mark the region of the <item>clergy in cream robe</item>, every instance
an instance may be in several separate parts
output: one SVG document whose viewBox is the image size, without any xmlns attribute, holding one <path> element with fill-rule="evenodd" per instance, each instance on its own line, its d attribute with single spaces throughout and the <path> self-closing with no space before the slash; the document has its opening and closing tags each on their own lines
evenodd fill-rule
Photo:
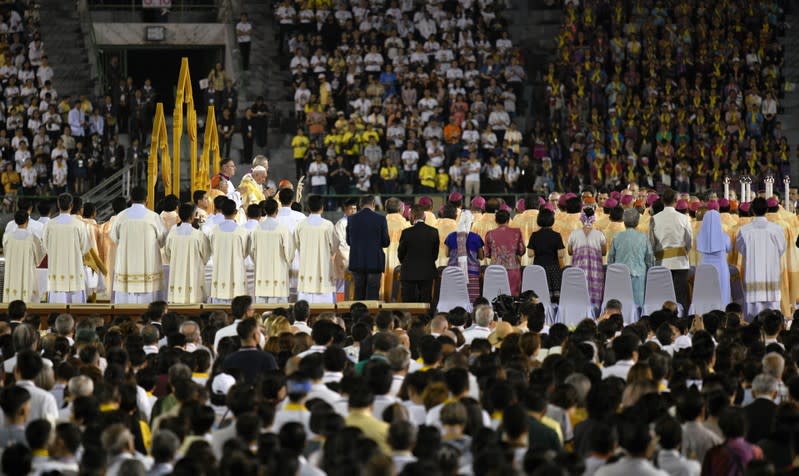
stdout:
<svg viewBox="0 0 799 476">
<path fill-rule="evenodd" d="M 294 237 L 287 227 L 276 220 L 277 204 L 274 200 L 268 200 L 266 212 L 269 216 L 257 227 L 251 232 L 251 249 L 250 253 L 255 265 L 255 303 L 287 303 L 290 294 L 289 281 L 289 270 L 295 255 Z"/>
<path fill-rule="evenodd" d="M 26 228 L 29 221 L 27 211 L 17 211 L 14 217 L 15 222 L 18 226 L 16 230 L 10 233 L 5 233 L 2 242 L 5 259 L 3 302 L 7 303 L 16 300 L 21 300 L 27 303 L 38 303 L 41 299 L 41 294 L 36 273 L 36 268 L 46 254 L 40 238 Z"/>
<path fill-rule="evenodd" d="M 180 214 L 186 219 L 172 229 L 167 236 L 164 251 L 165 256 L 168 261 L 170 271 L 167 291 L 167 302 L 171 304 L 198 304 L 204 302 L 206 296 L 204 271 L 211 254 L 210 240 L 201 230 L 195 229 L 190 223 L 196 207 L 192 204 L 183 204 L 180 209 Z"/>
<path fill-rule="evenodd" d="M 47 223 L 44 228 L 42 242 L 48 254 L 48 301 L 52 303 L 85 303 L 86 299 L 85 286 L 85 277 L 83 257 L 90 249 L 90 244 L 87 227 L 80 219 L 69 214 L 72 203 L 72 197 L 68 194 L 61 194 L 58 199 L 59 208 L 62 213 Z"/>
<path fill-rule="evenodd" d="M 457 230 L 458 223 L 456 222 L 457 210 L 454 206 L 448 204 L 444 206 L 442 217 L 438 219 L 437 225 L 436 227 L 439 233 L 440 245 L 438 257 L 436 264 L 438 266 L 447 266 L 449 258 L 449 252 L 444 242 L 447 236 L 451 233 Z"/>
<path fill-rule="evenodd" d="M 230 303 L 234 297 L 248 294 L 245 264 L 245 259 L 249 255 L 250 245 L 250 234 L 241 226 L 235 222 L 237 211 L 236 203 L 228 199 L 222 207 L 226 219 L 213 230 L 210 239 L 213 259 L 210 294 L 211 302 L 221 304 Z"/>
<path fill-rule="evenodd" d="M 335 303 L 335 287 L 332 270 L 333 257 L 337 250 L 339 244 L 333 223 L 321 217 L 323 209 L 323 198 L 317 195 L 312 195 L 309 199 L 308 204 L 311 214 L 307 219 L 297 225 L 295 233 L 295 240 L 300 262 L 297 287 L 298 297 L 311 303 Z"/>
<path fill-rule="evenodd" d="M 752 206 L 757 215 L 750 223 L 741 227 L 736 238 L 736 246 L 745 263 L 744 280 L 747 317 L 750 320 L 764 309 L 780 309 L 781 293 L 781 274 L 780 263 L 786 247 L 785 235 L 783 229 L 779 225 L 769 222 L 765 217 L 765 199 L 758 198 L 753 201 Z M 756 206 L 761 199 L 764 203 L 760 211 Z"/>
<path fill-rule="evenodd" d="M 385 202 L 387 224 L 389 237 L 389 246 L 383 250 L 386 257 L 386 266 L 383 275 L 383 285 L 382 292 L 383 300 L 387 302 L 390 301 L 394 279 L 394 271 L 396 267 L 400 265 L 397 253 L 399 244 L 399 240 L 403 230 L 410 227 L 410 223 L 403 216 L 401 212 L 403 205 L 399 199 L 395 198 L 390 198 Z"/>
<path fill-rule="evenodd" d="M 145 207 L 146 191 L 140 187 L 134 187 L 131 193 L 132 206 L 120 213 L 111 228 L 110 237 L 117 245 L 115 268 L 113 279 L 114 283 L 113 302 L 119 304 L 147 304 L 156 300 L 163 299 L 162 292 L 163 267 L 161 251 L 165 238 L 165 229 L 160 216 Z"/>
<path fill-rule="evenodd" d="M 515 216 L 511 222 L 511 226 L 520 229 L 522 233 L 522 238 L 525 245 L 529 242 L 530 237 L 532 233 L 538 230 L 537 220 L 539 211 L 535 209 L 528 209 L 523 212 Z M 532 263 L 533 260 L 525 254 L 521 258 L 521 262 L 522 266 L 526 266 Z"/>
<path fill-rule="evenodd" d="M 295 193 L 292 189 L 284 188 L 279 191 L 277 196 L 280 204 L 276 220 L 286 226 L 292 234 L 295 232 L 298 224 L 308 218 L 302 213 L 294 210 L 290 207 L 294 201 Z M 299 270 L 299 256 L 296 251 L 290 270 L 290 284 L 291 294 L 296 297 L 297 289 L 297 277 Z"/>
</svg>

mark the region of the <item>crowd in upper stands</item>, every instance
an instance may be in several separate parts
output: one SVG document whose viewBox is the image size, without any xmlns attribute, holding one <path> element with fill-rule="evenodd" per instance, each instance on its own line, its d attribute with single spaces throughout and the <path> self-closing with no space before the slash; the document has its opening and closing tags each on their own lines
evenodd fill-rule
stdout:
<svg viewBox="0 0 799 476">
<path fill-rule="evenodd" d="M 519 188 L 522 135 L 513 120 L 526 77 L 522 56 L 509 37 L 506 20 L 502 16 L 505 2 L 490 0 L 433 1 L 422 4 L 407 0 L 386 2 L 292 2 L 287 0 L 277 5 L 275 12 L 295 83 L 295 110 L 301 130 L 291 142 L 298 176 L 308 173 L 312 186 L 323 187 L 331 193 L 348 193 L 351 187 L 361 191 L 393 192 L 444 192 L 467 188 L 475 194 Z M 487 176 L 481 187 L 480 175 Z"/>
<path fill-rule="evenodd" d="M 719 191 L 725 176 L 780 177 L 788 173 L 790 150 L 777 117 L 782 96 L 784 51 L 777 38 L 784 33 L 784 17 L 779 0 L 704 2 L 660 1 L 566 2 L 555 60 L 547 66 L 546 116 L 536 125 L 531 143 L 533 158 L 552 168 L 555 187 L 572 188 L 586 183 L 615 187 L 633 182 L 650 187 L 673 187 L 683 192 Z"/>
</svg>

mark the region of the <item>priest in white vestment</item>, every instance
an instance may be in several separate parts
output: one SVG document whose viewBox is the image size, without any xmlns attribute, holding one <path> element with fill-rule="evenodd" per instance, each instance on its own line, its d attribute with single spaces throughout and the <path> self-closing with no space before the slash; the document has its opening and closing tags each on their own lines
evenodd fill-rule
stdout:
<svg viewBox="0 0 799 476">
<path fill-rule="evenodd" d="M 205 282 L 205 266 L 211 255 L 210 240 L 201 230 L 195 229 L 192 225 L 197 206 L 192 203 L 187 203 L 180 206 L 178 212 L 180 222 L 167 235 L 164 252 L 169 264 L 169 279 L 167 291 L 167 302 L 171 304 L 196 304 L 203 303 L 206 297 Z"/>
<path fill-rule="evenodd" d="M 165 238 L 165 228 L 160 216 L 156 213 L 146 208 L 145 204 L 147 192 L 145 188 L 136 186 L 131 191 L 131 206 L 119 214 L 110 231 L 110 239 L 117 244 L 117 250 L 115 263 L 113 295 L 112 299 L 115 304 L 146 304 L 163 298 L 162 286 L 163 270 L 161 251 Z"/>
<path fill-rule="evenodd" d="M 216 196 L 213 201 L 214 207 L 214 213 L 207 217 L 202 227 L 203 232 L 210 236 L 216 226 L 224 221 L 224 216 L 221 212 L 222 205 L 227 198 L 227 197 L 223 195 Z"/>
<path fill-rule="evenodd" d="M 333 259 L 339 244 L 333 223 L 321 217 L 324 207 L 324 199 L 317 195 L 313 195 L 308 198 L 309 217 L 298 225 L 294 235 L 299 256 L 298 288 L 298 299 L 305 300 L 310 303 L 335 303 L 335 286 L 332 269 Z"/>
<path fill-rule="evenodd" d="M 45 256 L 45 251 L 40 238 L 27 228 L 31 221 L 27 212 L 22 209 L 15 213 L 13 222 L 18 226 L 14 232 L 4 234 L 2 242 L 5 259 L 3 302 L 7 303 L 16 300 L 20 300 L 26 303 L 38 303 L 41 299 L 41 294 L 36 273 L 37 266 Z"/>
<path fill-rule="evenodd" d="M 230 304 L 234 297 L 248 294 L 246 277 L 245 260 L 249 253 L 249 233 L 235 221 L 238 211 L 236 203 L 230 199 L 226 199 L 221 208 L 226 219 L 213 230 L 210 239 L 213 258 L 210 293 L 210 302 L 217 304 Z"/>
<path fill-rule="evenodd" d="M 41 239 L 42 237 L 44 227 L 44 223 L 34 220 L 29 220 L 27 230 Z M 30 216 L 33 210 L 33 205 L 31 201 L 25 198 L 19 198 L 17 204 L 17 210 L 24 211 Z M 19 227 L 13 219 L 6 223 L 5 234 L 11 233 Z"/>
<path fill-rule="evenodd" d="M 751 320 L 761 311 L 767 309 L 779 310 L 781 298 L 781 258 L 786 249 L 785 232 L 779 225 L 769 222 L 765 217 L 768 209 L 766 199 L 759 197 L 752 201 L 751 208 L 755 215 L 750 223 L 740 228 L 736 240 L 737 249 L 744 258 L 744 281 L 747 319 Z"/>
<path fill-rule="evenodd" d="M 89 251 L 91 247 L 86 224 L 77 217 L 70 214 L 72 208 L 73 198 L 70 194 L 66 193 L 58 196 L 59 215 L 48 222 L 44 229 L 42 241 L 45 249 L 48 254 L 48 301 L 52 303 L 86 303 L 86 296 L 84 262 L 83 257 Z"/>
<path fill-rule="evenodd" d="M 250 235 L 259 226 L 263 217 L 263 208 L 257 203 L 251 203 L 246 208 L 246 217 L 247 219 L 242 226 Z M 249 296 L 254 294 L 254 262 L 252 257 L 248 256 L 245 260 L 245 264 L 247 279 L 247 287 Z"/>
<path fill-rule="evenodd" d="M 255 303 L 287 303 L 290 295 L 289 276 L 290 267 L 295 255 L 295 248 L 294 237 L 287 227 L 276 220 L 278 205 L 274 199 L 267 199 L 264 210 L 267 215 L 266 219 L 251 233 L 251 257 L 255 265 Z"/>
<path fill-rule="evenodd" d="M 277 216 L 277 221 L 286 226 L 292 234 L 295 232 L 298 224 L 308 218 L 302 213 L 294 210 L 290 207 L 294 203 L 295 197 L 295 193 L 293 189 L 289 188 L 283 188 L 278 193 L 278 200 L 280 205 Z M 297 278 L 299 270 L 299 255 L 296 251 L 290 270 L 290 282 L 291 296 L 296 298 L 297 290 Z"/>
<path fill-rule="evenodd" d="M 343 295 L 345 300 L 349 300 L 349 294 L 347 291 L 347 276 L 349 264 L 349 259 L 350 247 L 346 240 L 347 236 L 347 226 L 349 217 L 358 211 L 358 199 L 353 198 L 346 201 L 343 208 L 344 216 L 336 222 L 335 227 L 337 237 L 339 241 L 338 250 L 334 257 L 334 277 L 336 281 L 336 293 Z"/>
</svg>

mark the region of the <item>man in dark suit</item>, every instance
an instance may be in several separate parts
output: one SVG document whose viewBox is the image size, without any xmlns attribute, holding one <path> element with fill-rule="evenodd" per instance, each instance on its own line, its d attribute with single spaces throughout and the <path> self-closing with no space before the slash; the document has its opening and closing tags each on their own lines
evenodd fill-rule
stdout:
<svg viewBox="0 0 799 476">
<path fill-rule="evenodd" d="M 439 239 L 438 230 L 424 223 L 424 209 L 418 205 L 413 205 L 411 212 L 412 226 L 404 230 L 401 235 L 398 250 L 398 258 L 401 264 L 400 273 L 402 296 L 404 302 L 421 302 L 430 303 L 432 299 L 432 287 L 434 278 L 437 272 L 436 263 L 439 251 Z"/>
<path fill-rule="evenodd" d="M 748 427 L 746 435 L 746 440 L 753 444 L 758 444 L 760 440 L 764 439 L 770 435 L 774 428 L 777 405 L 774 401 L 778 395 L 779 381 L 773 376 L 763 373 L 754 378 L 751 389 L 754 400 L 743 408 L 746 415 L 748 423 Z"/>
<path fill-rule="evenodd" d="M 352 274 L 355 288 L 354 295 L 354 300 L 377 300 L 378 298 L 382 274 L 385 268 L 385 255 L 383 249 L 389 245 L 389 237 L 386 217 L 375 212 L 375 196 L 368 195 L 361 198 L 360 203 L 360 211 L 347 218 L 346 241 L 350 247 L 349 258 L 349 269 Z"/>
</svg>

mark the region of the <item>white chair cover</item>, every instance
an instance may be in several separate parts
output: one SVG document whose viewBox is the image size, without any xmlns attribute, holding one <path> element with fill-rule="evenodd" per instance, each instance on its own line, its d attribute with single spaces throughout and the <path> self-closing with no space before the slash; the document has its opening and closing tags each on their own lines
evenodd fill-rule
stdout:
<svg viewBox="0 0 799 476">
<path fill-rule="evenodd" d="M 664 302 L 669 301 L 676 302 L 676 296 L 672 279 L 671 270 L 662 266 L 654 266 L 648 270 L 645 290 L 644 307 L 643 314 L 648 315 L 662 308 Z"/>
<path fill-rule="evenodd" d="M 454 266 L 448 266 L 442 271 L 441 284 L 439 292 L 439 299 L 437 307 L 437 312 L 448 312 L 454 308 L 459 306 L 465 308 L 468 312 L 472 312 L 472 304 L 469 297 L 467 285 L 468 281 L 461 268 Z"/>
<path fill-rule="evenodd" d="M 689 312 L 690 315 L 702 315 L 713 310 L 722 310 L 726 307 L 722 301 L 722 295 L 719 275 L 717 270 L 714 266 L 705 264 L 697 267 L 695 273 L 692 301 Z"/>
<path fill-rule="evenodd" d="M 563 271 L 560 298 L 560 303 L 558 311 L 558 321 L 568 326 L 575 326 L 585 318 L 595 318 L 595 312 L 590 299 L 587 282 L 587 278 L 585 273 L 582 269 L 575 267 L 570 267 Z"/>
<path fill-rule="evenodd" d="M 485 268 L 483 283 L 482 296 L 491 302 L 499 295 L 511 295 L 509 280 L 507 271 L 503 266 L 497 265 L 490 265 Z"/>
<path fill-rule="evenodd" d="M 538 296 L 539 302 L 543 304 L 545 309 L 546 322 L 550 324 L 554 323 L 555 314 L 555 310 L 550 298 L 550 292 L 545 269 L 539 265 L 527 265 L 524 269 L 522 278 L 521 293 L 531 290 Z"/>
<path fill-rule="evenodd" d="M 625 264 L 616 263 L 608 265 L 605 277 L 604 296 L 602 307 L 603 311 L 609 299 L 615 299 L 621 302 L 622 306 L 622 312 L 625 325 L 631 324 L 637 321 L 638 317 L 638 306 L 636 305 L 632 288 L 632 282 L 629 268 Z"/>
</svg>

